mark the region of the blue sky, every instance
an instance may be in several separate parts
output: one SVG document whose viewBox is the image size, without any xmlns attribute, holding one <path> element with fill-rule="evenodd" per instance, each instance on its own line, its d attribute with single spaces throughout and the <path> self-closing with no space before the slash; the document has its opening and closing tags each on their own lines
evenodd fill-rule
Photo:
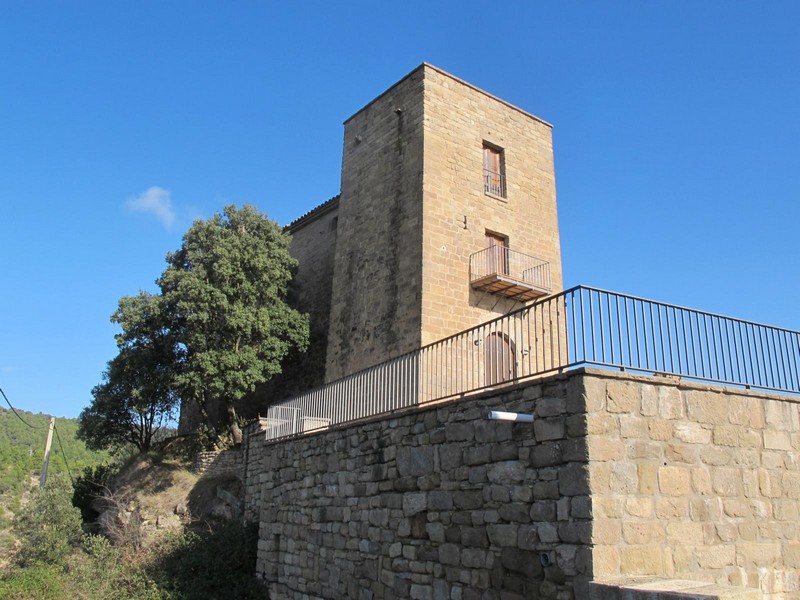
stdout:
<svg viewBox="0 0 800 600">
<path fill-rule="evenodd" d="M 0 386 L 21 409 L 74 417 L 91 401 L 90 391 L 115 351 L 110 317 L 120 296 L 156 289 L 154 282 L 192 219 L 207 218 L 227 204 L 251 202 L 282 225 L 339 192 L 343 121 L 424 60 L 553 123 L 560 224 L 566 285 L 582 283 L 799 330 L 800 256 L 797 245 L 800 216 L 800 3 L 791 1 L 437 2 L 132 2 L 4 0 L 0 5 L 0 249 L 3 289 L 0 299 Z"/>
</svg>

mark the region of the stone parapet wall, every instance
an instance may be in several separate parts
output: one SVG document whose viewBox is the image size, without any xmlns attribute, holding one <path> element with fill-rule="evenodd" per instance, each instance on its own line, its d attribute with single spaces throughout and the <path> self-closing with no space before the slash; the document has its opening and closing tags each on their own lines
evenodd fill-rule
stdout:
<svg viewBox="0 0 800 600">
<path fill-rule="evenodd" d="M 592 532 L 594 575 L 597 580 L 636 576 L 655 576 L 705 581 L 760 589 L 766 598 L 800 598 L 800 421 L 797 399 L 654 377 L 633 377 L 611 372 L 594 371 L 584 376 L 593 514 Z"/>
<path fill-rule="evenodd" d="M 320 597 L 325 598 L 504 598 L 572 598 L 574 582 L 590 575 L 590 510 L 583 409 L 580 390 L 571 390 L 581 379 L 559 379 L 462 400 L 277 443 L 250 441 L 248 473 L 258 477 L 258 484 L 247 486 L 250 507 L 256 494 L 262 498 L 257 572 L 270 584 L 270 598 Z M 490 408 L 539 414 L 534 424 L 491 421 L 485 417 Z"/>
<path fill-rule="evenodd" d="M 247 424 L 243 431 L 243 443 L 242 448 L 244 456 L 243 472 L 244 476 L 244 520 L 251 523 L 258 523 L 262 504 L 266 502 L 266 498 L 262 501 L 263 482 L 266 477 L 266 466 L 265 462 L 266 456 L 265 435 L 266 419 L 261 418 Z"/>
<path fill-rule="evenodd" d="M 231 450 L 198 452 L 193 459 L 192 470 L 197 474 L 207 476 L 229 474 L 235 475 L 242 480 L 244 473 L 244 463 L 242 451 L 238 449 Z"/>
</svg>

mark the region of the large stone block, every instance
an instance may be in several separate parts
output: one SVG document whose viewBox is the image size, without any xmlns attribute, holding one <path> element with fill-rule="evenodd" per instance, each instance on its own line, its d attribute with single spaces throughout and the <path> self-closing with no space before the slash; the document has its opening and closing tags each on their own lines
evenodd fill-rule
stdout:
<svg viewBox="0 0 800 600">
<path fill-rule="evenodd" d="M 589 493 L 589 472 L 586 464 L 576 463 L 571 463 L 559 470 L 558 475 L 558 489 L 561 495 L 570 496 L 581 496 Z"/>
<path fill-rule="evenodd" d="M 593 569 L 593 574 L 595 579 L 611 578 L 620 574 L 620 563 L 621 561 L 619 548 L 615 545 L 595 545 L 592 553 Z"/>
<path fill-rule="evenodd" d="M 765 414 L 766 427 L 771 430 L 790 431 L 797 431 L 800 427 L 800 419 L 797 404 L 784 401 L 774 400 L 768 400 L 764 402 Z"/>
<path fill-rule="evenodd" d="M 513 547 L 518 546 L 519 525 L 513 523 L 511 524 L 503 524 L 491 525 L 486 528 L 489 540 L 493 546 L 502 547 Z"/>
<path fill-rule="evenodd" d="M 627 497 L 625 506 L 626 514 L 633 517 L 642 518 L 646 519 L 652 517 L 654 513 L 654 502 L 652 498 L 648 497 Z"/>
<path fill-rule="evenodd" d="M 701 545 L 704 541 L 704 532 L 703 525 L 699 523 L 679 521 L 672 521 L 667 523 L 666 528 L 666 540 L 670 545 L 674 544 L 683 545 Z"/>
<path fill-rule="evenodd" d="M 663 546 L 628 546 L 620 549 L 620 573 L 624 575 L 661 575 L 664 571 L 664 563 L 665 555 Z"/>
<path fill-rule="evenodd" d="M 612 545 L 619 544 L 622 540 L 622 525 L 619 520 L 612 518 L 595 518 L 592 523 L 591 532 L 591 543 L 597 545 Z"/>
<path fill-rule="evenodd" d="M 606 400 L 606 408 L 609 413 L 638 413 L 640 409 L 641 399 L 640 386 L 631 382 L 611 380 L 607 383 Z"/>
<path fill-rule="evenodd" d="M 599 412 L 587 415 L 587 435 L 620 435 L 619 419 L 617 415 Z"/>
<path fill-rule="evenodd" d="M 770 450 L 775 450 L 792 451 L 793 447 L 790 433 L 787 431 L 764 430 L 763 433 L 764 448 Z"/>
<path fill-rule="evenodd" d="M 537 419 L 533 422 L 535 439 L 540 442 L 563 439 L 565 436 L 565 422 L 563 418 L 559 417 L 554 417 L 546 419 Z"/>
<path fill-rule="evenodd" d="M 430 474 L 434 472 L 434 448 L 429 446 L 427 447 L 398 447 L 396 460 L 398 472 L 402 476 L 418 476 Z"/>
<path fill-rule="evenodd" d="M 709 444 L 712 439 L 712 431 L 708 426 L 704 426 L 698 423 L 687 421 L 683 421 L 674 425 L 674 437 L 681 442 L 693 444 Z"/>
<path fill-rule="evenodd" d="M 675 421 L 659 419 L 651 419 L 649 423 L 649 435 L 652 440 L 659 441 L 668 441 L 672 439 L 674 431 Z"/>
<path fill-rule="evenodd" d="M 619 415 L 620 435 L 623 438 L 633 438 L 643 440 L 648 437 L 648 419 L 643 418 L 639 415 Z"/>
<path fill-rule="evenodd" d="M 408 517 L 415 515 L 427 509 L 427 494 L 423 492 L 408 492 L 408 493 L 403 494 L 402 506 L 403 504 L 403 514 Z"/>
<path fill-rule="evenodd" d="M 452 509 L 454 504 L 452 493 L 447 491 L 439 490 L 433 490 L 428 492 L 427 505 L 428 510 L 435 511 L 448 511 Z"/>
<path fill-rule="evenodd" d="M 604 378 L 592 376 L 583 377 L 583 394 L 579 395 L 569 395 L 567 399 L 567 410 L 573 413 L 586 412 L 590 414 L 604 410 L 606 405 L 607 391 L 607 383 Z"/>
<path fill-rule="evenodd" d="M 593 461 L 616 461 L 622 459 L 625 454 L 625 446 L 623 440 L 598 436 L 590 436 L 588 440 L 589 459 Z"/>
<path fill-rule="evenodd" d="M 622 523 L 622 533 L 624 542 L 631 545 L 642 545 L 662 543 L 666 540 L 665 528 L 663 523 L 659 521 L 631 521 Z"/>
<path fill-rule="evenodd" d="M 474 425 L 470 422 L 457 422 L 455 423 L 448 423 L 445 428 L 445 437 L 448 442 L 471 441 L 474 439 Z"/>
<path fill-rule="evenodd" d="M 712 487 L 715 493 L 720 496 L 727 497 L 739 496 L 743 495 L 743 483 L 742 474 L 740 469 L 719 467 L 712 470 L 711 476 L 712 480 Z"/>
<path fill-rule="evenodd" d="M 687 467 L 669 466 L 660 467 L 658 471 L 659 488 L 660 492 L 666 496 L 686 496 L 691 490 L 691 472 Z"/>
<path fill-rule="evenodd" d="M 724 394 L 713 392 L 690 390 L 685 392 L 686 405 L 688 418 L 695 422 L 712 424 L 713 425 L 720 425 L 728 423 L 728 397 Z"/>
<path fill-rule="evenodd" d="M 490 482 L 498 484 L 509 485 L 523 481 L 525 477 L 526 471 L 525 465 L 520 461 L 503 461 L 489 466 L 487 470 L 487 476 Z"/>
<path fill-rule="evenodd" d="M 663 419 L 672 420 L 679 419 L 683 419 L 685 415 L 685 409 L 682 395 L 677 387 L 669 386 L 661 386 L 658 390 L 658 408 L 659 416 Z"/>
<path fill-rule="evenodd" d="M 636 493 L 638 488 L 638 479 L 637 464 L 617 462 L 611 464 L 609 483 L 609 488 L 612 493 L 627 495 Z"/>
</svg>

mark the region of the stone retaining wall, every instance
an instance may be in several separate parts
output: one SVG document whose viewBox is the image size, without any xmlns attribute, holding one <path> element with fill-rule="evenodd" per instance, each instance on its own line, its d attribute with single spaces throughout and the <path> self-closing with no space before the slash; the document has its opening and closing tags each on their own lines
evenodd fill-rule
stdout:
<svg viewBox="0 0 800 600">
<path fill-rule="evenodd" d="M 473 599 L 572 598 L 574 581 L 589 574 L 590 507 L 581 399 L 580 379 L 560 379 L 419 410 L 274 444 L 250 438 L 247 493 L 250 511 L 262 499 L 257 573 L 269 582 L 271 598 L 321 597 L 326 598 L 434 598 Z M 540 418 L 533 424 L 488 421 L 486 415 L 490 408 L 532 413 L 534 406 Z M 251 478 L 257 471 L 259 480 L 252 485 Z"/>
<path fill-rule="evenodd" d="M 241 450 L 237 449 L 232 450 L 199 452 L 195 455 L 192 466 L 192 470 L 196 473 L 202 475 L 213 475 L 232 474 L 242 479 L 244 475 L 244 462 Z"/>
<path fill-rule="evenodd" d="M 592 532 L 594 577 L 601 580 L 637 576 L 656 576 L 697 580 L 760 589 L 766 598 L 800 598 L 800 419 L 797 403 L 800 399 L 652 377 L 632 377 L 610 372 L 595 371 L 583 376 L 588 413 L 588 440 L 593 512 Z"/>
<path fill-rule="evenodd" d="M 254 425 L 247 433 L 246 515 L 261 522 L 257 572 L 269 583 L 271 597 L 468 599 L 587 598 L 586 581 L 629 581 L 638 577 L 683 579 L 754 588 L 771 600 L 800 597 L 800 420 L 796 398 L 583 368 L 565 375 L 280 442 L 267 443 Z M 492 408 L 538 415 L 532 425 L 487 420 L 485 414 Z"/>
</svg>

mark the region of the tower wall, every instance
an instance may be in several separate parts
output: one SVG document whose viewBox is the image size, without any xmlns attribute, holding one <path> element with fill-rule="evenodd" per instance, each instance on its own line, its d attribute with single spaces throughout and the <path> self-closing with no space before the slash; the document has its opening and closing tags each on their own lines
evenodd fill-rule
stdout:
<svg viewBox="0 0 800 600">
<path fill-rule="evenodd" d="M 422 343 L 426 344 L 453 334 L 522 306 L 519 302 L 470 289 L 470 255 L 485 249 L 487 232 L 506 236 L 509 249 L 545 260 L 550 264 L 553 292 L 561 291 L 563 285 L 556 202 L 551 125 L 431 66 L 425 69 L 425 111 L 423 205 Z M 506 198 L 484 192 L 483 149 L 486 144 L 503 151 Z"/>
<path fill-rule="evenodd" d="M 296 392 L 320 385 L 324 382 L 328 334 L 330 322 L 331 299 L 334 271 L 334 263 L 338 225 L 339 198 L 333 198 L 290 225 L 287 229 L 292 236 L 291 254 L 299 263 L 297 272 L 293 279 L 290 291 L 295 308 L 310 316 L 310 341 L 308 351 L 285 366 L 284 386 L 282 392 Z"/>
<path fill-rule="evenodd" d="M 423 85 L 423 71 L 419 68 L 345 122 L 341 194 L 328 341 L 326 379 L 330 381 L 417 348 L 420 344 L 420 316 L 422 244 Z"/>
<path fill-rule="evenodd" d="M 458 332 L 522 306 L 520 302 L 470 288 L 470 255 L 486 248 L 487 232 L 501 236 L 510 249 L 549 262 L 552 292 L 560 291 L 563 285 L 556 202 L 551 125 L 425 63 L 345 122 L 342 183 L 327 353 L 326 381 L 331 381 Z M 484 151 L 488 145 L 501 155 L 504 182 L 501 194 L 485 192 Z"/>
</svg>

